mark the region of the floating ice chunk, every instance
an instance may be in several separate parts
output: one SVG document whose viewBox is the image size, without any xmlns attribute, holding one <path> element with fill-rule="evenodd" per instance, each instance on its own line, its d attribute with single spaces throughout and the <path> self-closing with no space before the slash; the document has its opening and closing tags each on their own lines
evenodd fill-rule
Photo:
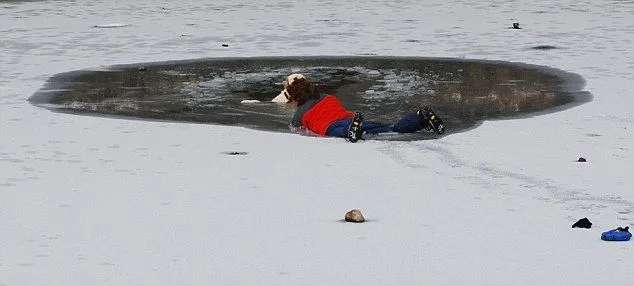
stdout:
<svg viewBox="0 0 634 286">
<path fill-rule="evenodd" d="M 129 24 L 119 23 L 112 23 L 110 24 L 102 24 L 92 26 L 95 28 L 117 28 L 129 26 Z"/>
<path fill-rule="evenodd" d="M 262 101 L 256 100 L 242 100 L 241 103 L 244 104 L 248 104 L 259 103 Z"/>
</svg>

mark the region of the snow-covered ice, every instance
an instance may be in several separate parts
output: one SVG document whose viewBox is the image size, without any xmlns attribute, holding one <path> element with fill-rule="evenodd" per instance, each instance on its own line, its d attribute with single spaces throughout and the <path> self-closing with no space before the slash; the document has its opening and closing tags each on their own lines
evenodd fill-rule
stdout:
<svg viewBox="0 0 634 286">
<path fill-rule="evenodd" d="M 0 1 L 0 285 L 434 285 L 625 285 L 634 279 L 632 242 L 612 243 L 599 240 L 601 231 L 634 224 L 633 163 L 634 91 L 634 2 L 625 0 L 575 1 L 295 1 L 87 1 Z M 103 118 L 54 113 L 26 102 L 54 74 L 81 69 L 99 69 L 118 64 L 217 57 L 300 56 L 339 55 L 424 56 L 498 60 L 543 65 L 578 73 L 586 79 L 593 101 L 565 110 L 522 119 L 487 121 L 475 129 L 434 140 L 407 142 L 364 141 L 353 145 L 337 138 L 319 138 L 225 126 Z M 341 222 L 346 211 L 359 208 L 368 221 L 360 225 Z M 587 216 L 593 224 L 591 229 L 571 229 L 572 223 Z M 247 152 L 240 156 L 228 156 L 232 151 Z M 522 30 L 508 28 L 519 21 Z M 587 163 L 574 162 L 584 156 Z"/>
</svg>

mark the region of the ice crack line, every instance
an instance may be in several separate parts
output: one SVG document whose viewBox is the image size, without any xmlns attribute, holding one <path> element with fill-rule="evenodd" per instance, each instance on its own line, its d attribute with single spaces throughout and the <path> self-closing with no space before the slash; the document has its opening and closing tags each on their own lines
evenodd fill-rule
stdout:
<svg viewBox="0 0 634 286">
<path fill-rule="evenodd" d="M 619 196 L 611 195 L 595 196 L 589 194 L 582 189 L 573 189 L 553 183 L 551 179 L 543 179 L 494 167 L 486 162 L 473 163 L 457 156 L 447 147 L 428 141 L 403 143 L 399 142 L 386 142 L 385 146 L 379 150 L 407 167 L 433 170 L 429 166 L 437 166 L 433 169 L 436 174 L 451 177 L 458 180 L 466 180 L 469 184 L 482 186 L 488 188 L 505 184 L 494 183 L 506 178 L 518 181 L 517 185 L 523 189 L 531 192 L 535 199 L 551 202 L 576 205 L 570 209 L 590 209 L 600 211 L 608 205 L 619 214 L 628 215 L 634 211 L 634 203 Z M 439 166 L 445 166 L 452 169 L 459 168 L 465 169 L 465 171 L 450 171 Z M 455 173 L 464 174 L 456 177 Z M 437 161 L 443 162 L 440 165 Z M 426 162 L 425 165 L 419 162 Z M 542 190 L 541 194 L 537 193 Z"/>
</svg>

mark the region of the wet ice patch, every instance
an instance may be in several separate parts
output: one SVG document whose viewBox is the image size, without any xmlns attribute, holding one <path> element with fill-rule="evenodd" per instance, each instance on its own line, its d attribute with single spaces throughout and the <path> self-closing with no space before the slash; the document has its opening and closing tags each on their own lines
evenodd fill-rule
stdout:
<svg viewBox="0 0 634 286">
<path fill-rule="evenodd" d="M 94 28 L 118 28 L 125 27 L 129 26 L 129 24 L 119 23 L 111 23 L 109 24 L 101 24 L 93 25 Z"/>
<path fill-rule="evenodd" d="M 536 50 L 551 50 L 558 49 L 558 47 L 550 45 L 537 45 L 539 46 L 535 46 L 531 47 L 531 49 Z"/>
</svg>

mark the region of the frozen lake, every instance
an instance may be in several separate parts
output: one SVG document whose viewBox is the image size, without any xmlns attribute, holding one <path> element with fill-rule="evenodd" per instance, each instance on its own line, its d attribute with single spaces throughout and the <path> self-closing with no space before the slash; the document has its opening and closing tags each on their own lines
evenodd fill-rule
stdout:
<svg viewBox="0 0 634 286">
<path fill-rule="evenodd" d="M 634 224 L 634 96 L 634 0 L 570 1 L 329 1 L 161 1 L 151 0 L 87 1 L 0 1 L 0 286 L 35 285 L 619 285 L 633 282 L 633 242 L 611 243 L 600 240 L 601 232 Z M 305 72 L 346 98 L 349 104 L 381 118 L 422 103 L 436 105 L 451 124 L 444 136 L 428 140 L 394 141 L 366 140 L 352 145 L 341 138 L 320 138 L 290 133 L 283 125 L 291 110 L 277 105 L 242 106 L 240 100 L 278 94 L 283 73 Z M 395 58 L 442 59 L 440 67 L 421 68 Z M 360 224 L 341 223 L 345 212 L 359 208 L 368 222 Z M 32 95 L 68 95 L 63 101 L 28 102 Z M 560 102 L 558 90 L 593 99 Z M 589 230 L 570 227 L 584 216 L 594 223 Z M 80 79 L 69 91 L 63 85 L 67 79 Z M 213 124 L 192 124 L 197 115 Z M 89 106 L 95 116 L 79 116 Z M 227 116 L 205 119 L 213 111 Z M 231 60 L 215 67 L 214 60 Z M 402 95 L 408 100 L 388 100 Z M 50 111 L 61 107 L 75 110 Z"/>
</svg>

